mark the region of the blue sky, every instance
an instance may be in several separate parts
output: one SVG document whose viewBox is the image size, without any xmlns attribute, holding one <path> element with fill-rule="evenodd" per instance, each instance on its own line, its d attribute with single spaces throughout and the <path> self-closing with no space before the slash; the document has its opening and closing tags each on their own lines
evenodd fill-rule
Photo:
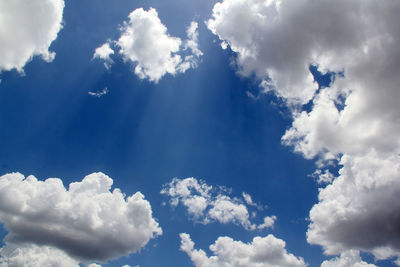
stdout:
<svg viewBox="0 0 400 267">
<path fill-rule="evenodd" d="M 374 1 L 263 1 L 259 0 L 189 1 L 98 1 L 34 0 L 29 7 L 26 2 L 5 0 L 0 7 L 5 22 L 0 28 L 0 70 L 0 176 L 0 218 L 3 247 L 0 253 L 0 266 L 38 266 L 52 262 L 58 266 L 89 266 L 94 263 L 109 266 L 392 266 L 400 263 L 398 196 L 400 192 L 398 82 L 400 51 L 395 43 L 399 39 L 397 11 L 400 6 L 395 0 L 379 5 Z M 104 43 L 109 45 L 108 53 L 95 53 Z M 263 226 L 265 217 L 271 222 Z"/>
</svg>

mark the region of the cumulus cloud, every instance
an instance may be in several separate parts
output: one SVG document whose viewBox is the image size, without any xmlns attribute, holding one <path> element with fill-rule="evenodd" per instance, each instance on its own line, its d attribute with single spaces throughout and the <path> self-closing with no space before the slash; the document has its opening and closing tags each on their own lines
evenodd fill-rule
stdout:
<svg viewBox="0 0 400 267">
<path fill-rule="evenodd" d="M 136 252 L 148 243 L 150 239 L 162 234 L 161 229 L 153 217 L 150 204 L 139 191 L 128 198 L 118 189 L 111 190 L 113 179 L 102 173 L 92 173 L 79 182 L 70 183 L 68 190 L 63 185 L 61 180 L 57 178 L 51 178 L 41 181 L 32 176 L 25 177 L 18 173 L 10 173 L 0 177 L 0 220 L 8 232 L 5 240 L 6 244 L 23 248 L 17 253 L 22 255 L 26 246 L 32 244 L 41 248 L 53 247 L 48 250 L 60 249 L 60 257 L 65 254 L 79 261 L 103 261 Z M 37 249 L 28 248 L 33 254 Z"/>
<path fill-rule="evenodd" d="M 98 58 L 104 60 L 104 65 L 106 69 L 109 69 L 113 63 L 113 61 L 110 56 L 114 54 L 114 50 L 110 47 L 110 42 L 107 42 L 100 46 L 101 47 L 96 48 L 93 57 L 93 59 Z"/>
<path fill-rule="evenodd" d="M 180 38 L 171 36 L 168 32 L 167 27 L 161 22 L 155 9 L 151 8 L 147 11 L 142 8 L 138 8 L 130 13 L 127 21 L 124 22 L 121 28 L 121 35 L 115 44 L 123 58 L 127 62 L 135 64 L 134 73 L 140 78 L 149 80 L 156 83 L 166 74 L 175 75 L 179 73 L 183 73 L 189 69 L 197 67 L 198 61 L 202 54 L 198 47 L 198 23 L 193 21 L 187 29 L 188 39 L 184 41 Z M 96 49 L 95 56 L 106 60 L 106 67 L 113 63 L 108 56 L 113 53 L 108 42 Z"/>
<path fill-rule="evenodd" d="M 335 258 L 328 261 L 324 261 L 321 265 L 321 267 L 375 267 L 377 266 L 373 264 L 369 264 L 366 262 L 362 261 L 361 257 L 360 256 L 359 251 L 354 250 L 350 250 L 350 251 L 343 252 L 340 256 Z"/>
<path fill-rule="evenodd" d="M 67 255 L 64 251 L 51 247 L 47 246 L 27 245 L 19 246 L 11 245 L 7 245 L 0 249 L 0 267 L 18 267 L 22 266 L 31 267 L 44 266 L 75 267 L 79 267 L 79 262 Z"/>
<path fill-rule="evenodd" d="M 284 241 L 271 235 L 264 237 L 255 237 L 251 243 L 244 243 L 240 241 L 236 241 L 229 237 L 220 237 L 209 247 L 214 256 L 208 257 L 206 253 L 200 249 L 198 250 L 194 249 L 194 244 L 189 235 L 185 233 L 180 233 L 181 243 L 181 250 L 188 254 L 188 255 L 196 267 L 219 267 L 223 266 L 236 267 L 252 266 L 257 267 L 268 267 L 281 266 L 294 267 L 307 266 L 302 257 L 297 257 L 292 254 L 288 253 L 285 247 L 286 245 Z"/>
<path fill-rule="evenodd" d="M 249 230 L 261 229 L 273 227 L 276 217 L 274 216 L 265 218 L 263 223 L 258 226 L 250 221 L 249 210 L 252 207 L 257 207 L 261 206 L 256 204 L 252 201 L 250 194 L 242 193 L 243 199 L 229 196 L 229 190 L 223 187 L 215 188 L 206 184 L 205 182 L 192 177 L 183 179 L 174 178 L 171 182 L 164 185 L 160 193 L 170 197 L 170 205 L 176 207 L 180 202 L 185 206 L 190 216 L 197 222 L 207 224 L 213 222 L 217 222 L 225 224 L 232 223 L 239 225 Z M 256 214 L 255 210 L 252 214 Z"/>
<path fill-rule="evenodd" d="M 57 38 L 58 33 L 62 27 L 62 21 L 64 5 L 64 0 L 33 0 L 29 1 L 21 0 L 6 0 L 0 2 L 0 15 L 1 19 L 0 28 L 0 71 L 16 69 L 23 73 L 23 68 L 27 62 L 31 60 L 33 56 L 41 56 L 45 61 L 50 62 L 54 59 L 55 53 L 49 51 L 50 44 Z"/>
<path fill-rule="evenodd" d="M 327 254 L 337 254 L 350 249 L 355 249 L 372 252 L 377 259 L 384 259 L 400 255 L 400 205 L 397 199 L 400 193 L 400 173 L 398 156 L 392 156 L 383 159 L 376 153 L 372 152 L 362 156 L 354 156 L 344 155 L 340 163 L 344 167 L 339 171 L 339 175 L 332 184 L 320 190 L 318 204 L 314 205 L 310 212 L 311 223 L 307 233 L 308 242 L 312 244 L 319 244 L 323 246 Z"/>
<path fill-rule="evenodd" d="M 294 121 L 282 138 L 282 142 L 309 159 L 317 159 L 319 169 L 314 175 L 320 183 L 332 183 L 319 192 L 319 201 L 310 212 L 310 224 L 307 235 L 309 243 L 322 245 L 327 254 L 338 254 L 351 249 L 372 252 L 378 260 L 400 256 L 400 218 L 400 207 L 397 200 L 400 190 L 399 154 L 400 150 L 400 110 L 398 106 L 400 77 L 399 18 L 400 3 L 396 1 L 377 2 L 372 0 L 334 1 L 291 0 L 287 1 L 271 0 L 224 0 L 214 6 L 212 17 L 207 22 L 208 28 L 222 40 L 224 46 L 228 46 L 237 54 L 236 63 L 240 74 L 246 76 L 254 75 L 261 80 L 261 86 L 268 90 L 273 90 L 290 104 L 311 103 L 310 109 L 304 111 L 298 105 L 292 106 Z M 310 65 L 316 66 L 321 73 L 334 73 L 331 83 L 328 87 L 317 89 L 309 70 Z M 336 178 L 323 168 L 338 161 L 342 168 Z"/>
</svg>

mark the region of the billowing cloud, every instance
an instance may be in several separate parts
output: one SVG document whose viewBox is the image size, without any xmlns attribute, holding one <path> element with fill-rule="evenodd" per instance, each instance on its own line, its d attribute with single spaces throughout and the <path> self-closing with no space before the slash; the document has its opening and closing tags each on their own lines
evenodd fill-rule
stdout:
<svg viewBox="0 0 400 267">
<path fill-rule="evenodd" d="M 197 222 L 207 224 L 213 222 L 217 222 L 225 224 L 232 223 L 239 225 L 249 230 L 261 229 L 273 227 L 276 216 L 266 217 L 263 223 L 258 226 L 250 221 L 249 209 L 260 207 L 260 205 L 255 204 L 252 200 L 250 195 L 246 193 L 242 193 L 243 199 L 229 196 L 229 190 L 223 187 L 214 188 L 208 185 L 204 181 L 191 178 L 179 179 L 175 178 L 169 183 L 164 185 L 160 193 L 170 197 L 170 205 L 176 207 L 180 202 L 186 207 L 189 215 Z M 256 215 L 256 210 L 252 212 Z"/>
<path fill-rule="evenodd" d="M 372 252 L 377 259 L 384 259 L 400 255 L 400 204 L 397 200 L 400 193 L 400 172 L 398 156 L 383 158 L 372 152 L 363 156 L 343 156 L 340 163 L 344 166 L 339 172 L 339 176 L 329 185 L 325 188 L 320 190 L 318 204 L 314 205 L 310 212 L 311 223 L 307 233 L 308 242 L 312 244 L 319 244 L 323 246 L 327 254 L 337 254 L 350 249 L 354 249 Z"/>
<path fill-rule="evenodd" d="M 6 244 L 22 247 L 31 244 L 42 247 L 53 247 L 73 258 L 80 261 L 103 261 L 136 252 L 144 246 L 153 238 L 162 233 L 161 229 L 153 217 L 150 204 L 139 191 L 128 198 L 118 189 L 111 190 L 113 180 L 102 173 L 92 173 L 79 182 L 70 183 L 68 190 L 63 185 L 61 180 L 57 178 L 51 178 L 41 181 L 32 176 L 25 177 L 18 173 L 10 173 L 0 177 L 0 220 L 8 232 L 5 240 Z"/>
<path fill-rule="evenodd" d="M 69 256 L 63 251 L 52 247 L 46 246 L 39 246 L 30 244 L 32 245 L 25 245 L 19 246 L 11 245 L 7 245 L 0 249 L 0 267 L 17 267 L 24 266 L 28 267 L 47 266 L 72 267 L 79 267 L 79 262 Z"/>
<path fill-rule="evenodd" d="M 113 61 L 110 56 L 114 54 L 114 50 L 110 47 L 110 42 L 107 42 L 100 46 L 101 47 L 96 48 L 93 57 L 93 59 L 98 58 L 104 60 L 104 65 L 106 69 L 109 69 L 113 63 Z"/>
<path fill-rule="evenodd" d="M 29 1 L 21 0 L 5 0 L 0 2 L 0 16 L 1 20 L 0 27 L 0 71 L 16 69 L 21 72 L 26 63 L 31 60 L 33 56 L 40 56 L 46 61 L 50 62 L 55 58 L 55 53 L 49 51 L 50 44 L 57 38 L 58 33 L 62 27 L 62 21 L 64 5 L 64 0 L 33 0 Z"/>
<path fill-rule="evenodd" d="M 207 255 L 202 249 L 197 250 L 193 248 L 195 244 L 187 233 L 180 233 L 181 243 L 181 250 L 188 254 L 188 255 L 196 267 L 219 267 L 223 266 L 230 267 L 242 267 L 246 266 L 263 267 L 270 267 L 279 266 L 294 267 L 307 266 L 302 257 L 297 257 L 292 254 L 288 253 L 285 247 L 286 245 L 284 241 L 271 235 L 264 237 L 255 237 L 251 243 L 244 243 L 240 241 L 236 241 L 229 237 L 219 237 L 209 248 L 214 255 L 209 257 Z"/>
<path fill-rule="evenodd" d="M 155 9 L 151 8 L 147 11 L 142 8 L 138 8 L 130 13 L 127 21 L 124 22 L 121 31 L 121 36 L 115 42 L 116 47 L 119 49 L 119 53 L 125 61 L 135 64 L 134 73 L 140 78 L 149 80 L 156 83 L 166 74 L 174 75 L 179 73 L 183 73 L 190 68 L 197 68 L 198 60 L 202 53 L 198 47 L 198 39 L 197 22 L 192 22 L 187 30 L 188 39 L 184 41 L 177 37 L 170 36 L 165 25 L 161 22 Z M 108 42 L 96 49 L 95 55 L 106 60 L 106 67 L 109 67 L 110 63 L 109 55 L 113 53 Z"/>
<path fill-rule="evenodd" d="M 361 259 L 359 252 L 359 251 L 354 250 L 350 250 L 350 251 L 343 252 L 340 256 L 335 258 L 328 261 L 324 261 L 321 265 L 321 267 L 375 267 L 377 266 L 373 264 L 369 264 Z"/>
<path fill-rule="evenodd" d="M 302 110 L 300 106 L 292 106 L 294 121 L 282 138 L 282 142 L 309 159 L 317 159 L 319 168 L 314 175 L 320 183 L 332 183 L 319 192 L 319 201 L 310 212 L 310 224 L 307 234 L 309 243 L 322 245 L 327 254 L 339 254 L 351 249 L 372 252 L 378 260 L 400 256 L 400 206 L 397 199 L 400 194 L 399 154 L 400 150 L 400 110 L 398 106 L 400 77 L 399 18 L 400 3 L 396 1 L 377 2 L 372 0 L 334 1 L 291 0 L 287 1 L 271 0 L 225 0 L 214 6 L 212 17 L 207 23 L 208 28 L 223 42 L 223 46 L 228 46 L 237 54 L 236 63 L 240 74 L 246 76 L 256 75 L 265 89 L 273 90 L 291 104 L 312 102 L 308 110 Z M 309 69 L 309 65 L 315 65 L 321 73 L 334 73 L 330 86 L 317 90 Z M 338 174 L 333 174 L 324 169 L 327 164 L 339 162 L 341 168 Z"/>
</svg>

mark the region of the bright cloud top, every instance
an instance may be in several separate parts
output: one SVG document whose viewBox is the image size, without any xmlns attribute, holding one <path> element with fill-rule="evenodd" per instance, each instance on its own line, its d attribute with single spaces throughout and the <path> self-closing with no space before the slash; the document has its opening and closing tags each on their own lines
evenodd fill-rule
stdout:
<svg viewBox="0 0 400 267">
<path fill-rule="evenodd" d="M 253 203 L 250 195 L 243 193 L 244 199 L 236 198 L 231 198 L 227 189 L 222 187 L 214 188 L 208 185 L 203 181 L 199 181 L 195 178 L 191 178 L 179 179 L 175 178 L 169 183 L 164 185 L 160 193 L 170 197 L 170 205 L 176 207 L 180 202 L 185 206 L 190 216 L 197 222 L 207 224 L 213 222 L 217 222 L 225 224 L 232 223 L 239 225 L 249 230 L 261 229 L 273 227 L 274 223 L 277 218 L 274 216 L 264 218 L 264 223 L 257 225 L 251 222 L 249 217 L 249 208 L 253 206 L 260 206 Z M 256 210 L 252 213 L 256 214 Z M 250 205 L 247 204 L 251 201 Z"/>
<path fill-rule="evenodd" d="M 150 239 L 162 234 L 162 230 L 152 216 L 151 206 L 139 191 L 128 198 L 117 188 L 110 192 L 113 180 L 102 173 L 94 173 L 87 176 L 80 182 L 70 183 L 68 190 L 63 186 L 61 179 L 55 178 L 50 178 L 44 181 L 39 181 L 33 176 L 25 177 L 17 172 L 0 176 L 0 220 L 4 225 L 8 233 L 5 239 L 7 246 L 12 245 L 18 247 L 33 244 L 41 247 L 46 246 L 60 249 L 60 257 L 68 256 L 80 261 L 103 261 L 136 252 L 148 243 Z M 33 248 L 28 248 L 30 254 Z M 14 258 L 14 254 L 7 254 Z M 4 247 L 2 251 L 4 257 Z M 22 252 L 26 249 L 22 248 Z"/>
<path fill-rule="evenodd" d="M 192 21 L 187 30 L 188 39 L 184 41 L 177 37 L 170 36 L 165 25 L 161 22 L 155 9 L 151 8 L 147 11 L 141 8 L 138 8 L 130 13 L 127 21 L 124 22 L 121 31 L 121 35 L 115 43 L 124 60 L 135 64 L 134 72 L 140 79 L 147 79 L 156 83 L 167 73 L 173 75 L 180 73 L 184 73 L 187 69 L 197 67 L 198 60 L 202 53 L 198 47 L 198 32 L 197 30 L 198 24 Z M 113 53 L 107 42 L 95 50 L 95 56 L 108 61 L 107 69 L 109 66 L 110 60 L 109 55 Z"/>
<path fill-rule="evenodd" d="M 219 237 L 209 248 L 215 255 L 208 257 L 205 251 L 193 249 L 195 244 L 187 233 L 180 233 L 181 243 L 181 250 L 188 254 L 188 255 L 196 267 L 219 267 L 223 266 L 230 267 L 241 267 L 245 266 L 264 267 L 286 266 L 289 267 L 302 267 L 307 266 L 302 257 L 297 257 L 287 252 L 285 248 L 286 244 L 283 240 L 275 238 L 272 234 L 265 237 L 255 237 L 251 243 L 244 243 L 240 241 L 236 241 L 229 237 Z"/>
<path fill-rule="evenodd" d="M 50 62 L 55 58 L 55 53 L 49 51 L 50 44 L 57 38 L 58 33 L 62 27 L 62 21 L 64 5 L 64 0 L 33 0 L 29 1 L 21 0 L 6 0 L 0 2 L 0 16 L 1 20 L 0 25 L 0 71 L 16 69 L 21 72 L 26 63 L 31 60 L 33 56 L 40 56 L 46 61 Z"/>
</svg>

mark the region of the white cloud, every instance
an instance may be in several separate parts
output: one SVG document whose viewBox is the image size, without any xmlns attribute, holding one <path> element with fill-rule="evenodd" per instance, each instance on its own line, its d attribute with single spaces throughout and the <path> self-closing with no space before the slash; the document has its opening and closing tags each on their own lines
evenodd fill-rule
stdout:
<svg viewBox="0 0 400 267">
<path fill-rule="evenodd" d="M 67 190 L 63 185 L 61 180 L 57 178 L 50 178 L 44 181 L 37 180 L 34 176 L 25 177 L 17 172 L 0 176 L 0 220 L 8 232 L 5 240 L 7 244 L 24 247 L 28 244 L 33 244 L 41 247 L 50 246 L 58 249 L 80 261 L 103 261 L 136 252 L 148 243 L 150 239 L 162 234 L 161 228 L 152 216 L 151 206 L 139 191 L 128 198 L 118 189 L 110 190 L 114 180 L 101 173 L 94 173 L 87 176 L 80 182 L 71 183 Z"/>
<path fill-rule="evenodd" d="M 276 216 L 268 216 L 264 218 L 264 223 L 257 226 L 258 229 L 262 229 L 269 228 L 273 227 L 277 218 Z"/>
<path fill-rule="evenodd" d="M 33 0 L 29 1 L 21 0 L 6 0 L 0 2 L 0 16 L 1 20 L 0 27 L 0 71 L 16 69 L 23 73 L 23 68 L 28 61 L 34 56 L 40 56 L 46 61 L 50 62 L 55 58 L 55 53 L 49 51 L 50 44 L 57 38 L 58 33 L 62 27 L 62 21 L 64 5 L 64 0 Z"/>
<path fill-rule="evenodd" d="M 359 251 L 354 250 L 350 250 L 350 251 L 343 252 L 340 256 L 332 259 L 328 261 L 324 261 L 321 265 L 321 267 L 375 267 L 377 266 L 373 264 L 369 264 L 366 262 L 362 261 L 361 257 L 360 256 Z"/>
<path fill-rule="evenodd" d="M 109 91 L 107 87 L 106 86 L 103 90 L 99 91 L 94 91 L 96 92 L 89 91 L 88 94 L 92 96 L 100 98 L 101 97 L 109 93 Z"/>
<path fill-rule="evenodd" d="M 198 59 L 202 54 L 198 47 L 197 41 L 198 35 L 196 22 L 192 22 L 187 30 L 188 40 L 184 42 L 179 37 L 173 37 L 168 34 L 166 26 L 160 20 L 157 12 L 153 7 L 146 11 L 140 7 L 129 14 L 129 20 L 124 22 L 121 35 L 116 42 L 117 47 L 119 47 L 119 53 L 123 56 L 124 60 L 135 64 L 134 73 L 140 78 L 149 80 L 157 83 L 162 77 L 168 73 L 172 75 L 180 73 L 184 73 L 187 69 L 196 67 Z"/>
<path fill-rule="evenodd" d="M 207 224 L 213 222 L 218 222 L 223 224 L 232 223 L 239 225 L 249 230 L 262 229 L 273 226 L 276 216 L 271 217 L 258 226 L 250 221 L 249 217 L 249 209 L 253 207 L 261 210 L 260 205 L 254 203 L 250 195 L 246 193 L 242 193 L 243 200 L 235 197 L 233 198 L 229 196 L 229 190 L 223 187 L 215 188 L 206 184 L 204 181 L 193 178 L 178 179 L 174 178 L 171 182 L 164 185 L 160 193 L 171 198 L 169 202 L 175 208 L 180 202 L 185 206 L 190 216 L 197 222 Z M 256 211 L 252 211 L 252 218 L 256 217 Z"/>
<path fill-rule="evenodd" d="M 209 29 L 231 48 L 237 55 L 236 61 L 240 73 L 245 76 L 256 75 L 267 89 L 272 89 L 290 103 L 306 103 L 312 99 L 312 105 L 310 111 L 301 111 L 298 107 L 293 109 L 294 122 L 282 138 L 283 143 L 294 147 L 295 151 L 310 159 L 316 158 L 320 168 L 338 160 L 342 166 L 338 177 L 324 189 L 320 189 L 319 201 L 310 212 L 311 223 L 307 234 L 309 243 L 322 245 L 327 254 L 338 254 L 351 249 L 372 252 L 378 260 L 400 255 L 399 206 L 397 198 L 400 193 L 399 155 L 400 151 L 400 111 L 398 107 L 400 76 L 400 50 L 398 45 L 400 38 L 398 11 L 400 7 L 400 1 L 377 2 L 372 0 L 334 1 L 291 0 L 287 1 L 269 0 L 225 0 L 214 6 L 212 17 L 207 23 Z M 337 73 L 330 86 L 317 91 L 309 70 L 310 64 L 316 65 L 321 73 L 332 72 Z M 330 182 L 334 176 L 321 169 L 320 174 L 316 173 L 320 182 Z"/>
<path fill-rule="evenodd" d="M 106 69 L 109 69 L 113 63 L 113 61 L 110 56 L 114 54 L 114 50 L 110 47 L 110 42 L 107 42 L 100 46 L 101 47 L 96 48 L 93 57 L 93 59 L 98 58 L 104 60 L 104 65 Z"/>
<path fill-rule="evenodd" d="M 218 195 L 214 201 L 210 204 L 211 208 L 208 212 L 207 216 L 205 220 L 217 221 L 224 224 L 231 223 L 237 224 L 242 226 L 247 229 L 255 229 L 255 225 L 252 224 L 249 220 L 249 213 L 247 207 L 243 204 L 230 198 L 229 196 L 222 195 Z"/>
<path fill-rule="evenodd" d="M 310 175 L 309 176 L 315 179 L 316 179 L 317 183 L 320 184 L 331 184 L 335 177 L 328 169 L 323 170 L 321 169 L 317 169 Z"/>
<path fill-rule="evenodd" d="M 288 267 L 295 266 L 307 266 L 303 259 L 287 252 L 285 248 L 286 244 L 283 240 L 275 238 L 272 234 L 265 237 L 255 237 L 251 243 L 244 243 L 240 241 L 236 241 L 229 237 L 220 237 L 209 247 L 214 255 L 209 257 L 207 255 L 204 251 L 200 249 L 198 250 L 194 249 L 194 244 L 189 235 L 185 233 L 180 233 L 181 243 L 181 250 L 188 254 L 195 266 L 200 267 L 220 267 L 224 266 L 228 267 L 243 267 L 247 266 L 262 267 L 284 266 Z"/>
<path fill-rule="evenodd" d="M 24 266 L 28 267 L 47 266 L 72 267 L 79 267 L 79 262 L 74 259 L 70 257 L 63 251 L 52 247 L 47 246 L 27 245 L 19 246 L 11 245 L 7 245 L 0 249 L 0 267 L 17 267 Z"/>
</svg>

